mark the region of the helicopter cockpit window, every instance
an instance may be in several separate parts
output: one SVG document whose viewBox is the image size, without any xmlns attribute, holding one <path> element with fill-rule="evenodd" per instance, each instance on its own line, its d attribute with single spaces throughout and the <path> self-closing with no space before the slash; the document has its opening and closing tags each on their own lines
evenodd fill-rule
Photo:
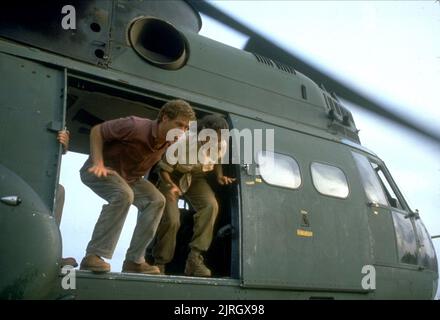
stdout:
<svg viewBox="0 0 440 320">
<path fill-rule="evenodd" d="M 266 183 L 273 185 L 294 189 L 298 188 L 301 184 L 301 178 L 299 166 L 297 162 L 292 158 L 288 156 L 267 151 L 260 151 L 257 156 L 259 173 Z"/>
<path fill-rule="evenodd" d="M 385 194 L 380 184 L 380 182 L 369 160 L 364 156 L 358 153 L 354 152 L 352 153 L 360 173 L 362 183 L 367 196 L 369 202 L 385 206 L 389 206 L 388 205 Z"/>
<path fill-rule="evenodd" d="M 397 212 L 393 211 L 392 213 L 396 236 L 399 259 L 400 263 L 413 264 L 417 264 L 417 247 L 416 243 L 414 230 L 410 219 L 401 214 Z"/>
<path fill-rule="evenodd" d="M 401 204 L 393 189 L 381 167 L 375 163 L 371 163 L 374 169 L 377 173 L 379 177 L 384 190 L 389 203 L 391 207 L 396 208 L 403 210 L 404 209 Z"/>
<path fill-rule="evenodd" d="M 349 189 L 347 179 L 343 171 L 336 167 L 329 165 L 315 162 L 311 164 L 311 170 L 313 183 L 318 192 L 322 194 L 339 198 L 347 198 L 349 193 Z"/>
<path fill-rule="evenodd" d="M 426 228 L 421 220 L 417 219 L 415 223 L 417 229 L 417 233 L 419 237 L 421 248 L 420 246 L 419 259 L 419 264 L 437 273 L 437 261 L 434 247 L 431 240 Z"/>
</svg>

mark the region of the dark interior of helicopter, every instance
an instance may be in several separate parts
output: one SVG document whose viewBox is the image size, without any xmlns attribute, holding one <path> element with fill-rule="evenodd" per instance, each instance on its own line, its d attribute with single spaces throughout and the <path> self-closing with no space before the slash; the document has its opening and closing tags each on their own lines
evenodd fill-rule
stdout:
<svg viewBox="0 0 440 320">
<path fill-rule="evenodd" d="M 141 94 L 72 77 L 68 81 L 68 91 L 66 113 L 66 125 L 70 132 L 70 144 L 69 149 L 74 152 L 89 154 L 89 135 L 92 127 L 104 121 L 132 115 L 155 119 L 160 108 L 166 101 L 174 97 L 160 97 L 149 93 Z M 212 271 L 213 277 L 238 277 L 238 239 L 236 231 L 238 224 L 238 182 L 228 186 L 219 186 L 213 174 L 209 174 L 207 179 L 215 193 L 219 204 L 219 213 L 214 231 L 213 240 L 210 248 L 205 257 L 207 265 Z M 174 258 L 166 267 L 166 273 L 170 275 L 183 275 L 186 258 L 190 250 L 188 246 L 193 232 L 193 216 L 195 212 L 190 203 L 183 196 L 178 203 L 181 214 L 181 226 L 177 236 L 177 243 Z M 233 177 L 238 177 L 237 165 L 223 165 L 224 174 Z M 216 112 L 198 106 L 194 106 L 198 120 L 207 114 Z M 150 172 L 148 179 L 157 184 L 158 177 L 153 168 Z M 146 255 L 147 262 L 153 263 L 151 255 L 151 248 L 153 243 L 147 248 Z"/>
</svg>

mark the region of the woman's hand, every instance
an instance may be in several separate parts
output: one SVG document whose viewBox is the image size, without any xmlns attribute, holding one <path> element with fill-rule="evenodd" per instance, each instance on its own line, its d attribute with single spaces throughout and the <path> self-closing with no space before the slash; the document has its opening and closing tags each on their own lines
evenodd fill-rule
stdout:
<svg viewBox="0 0 440 320">
<path fill-rule="evenodd" d="M 222 185 L 228 185 L 234 183 L 236 180 L 236 178 L 233 178 L 225 176 L 219 176 L 217 177 L 217 181 L 220 185 L 224 186 Z"/>
</svg>

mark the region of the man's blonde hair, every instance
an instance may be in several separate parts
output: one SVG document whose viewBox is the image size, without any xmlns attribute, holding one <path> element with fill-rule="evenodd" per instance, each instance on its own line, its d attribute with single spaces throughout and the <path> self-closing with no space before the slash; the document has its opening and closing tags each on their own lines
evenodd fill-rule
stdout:
<svg viewBox="0 0 440 320">
<path fill-rule="evenodd" d="M 191 121 L 195 120 L 196 118 L 195 114 L 190 104 L 186 101 L 179 99 L 171 100 L 165 103 L 160 110 L 158 116 L 158 122 L 162 121 L 164 115 L 166 115 L 170 120 L 174 120 L 178 117 L 182 117 Z"/>
</svg>

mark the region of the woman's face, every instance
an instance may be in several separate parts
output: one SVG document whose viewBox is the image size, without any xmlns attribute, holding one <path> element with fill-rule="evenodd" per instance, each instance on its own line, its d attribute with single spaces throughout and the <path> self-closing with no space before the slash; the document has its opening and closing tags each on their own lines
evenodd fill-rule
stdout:
<svg viewBox="0 0 440 320">
<path fill-rule="evenodd" d="M 216 132 L 217 138 L 217 143 L 219 150 L 220 150 L 222 143 L 222 141 L 221 130 L 217 130 Z M 211 136 L 207 136 L 205 140 L 200 142 L 202 143 L 201 144 L 203 145 L 209 142 L 210 142 Z"/>
</svg>

